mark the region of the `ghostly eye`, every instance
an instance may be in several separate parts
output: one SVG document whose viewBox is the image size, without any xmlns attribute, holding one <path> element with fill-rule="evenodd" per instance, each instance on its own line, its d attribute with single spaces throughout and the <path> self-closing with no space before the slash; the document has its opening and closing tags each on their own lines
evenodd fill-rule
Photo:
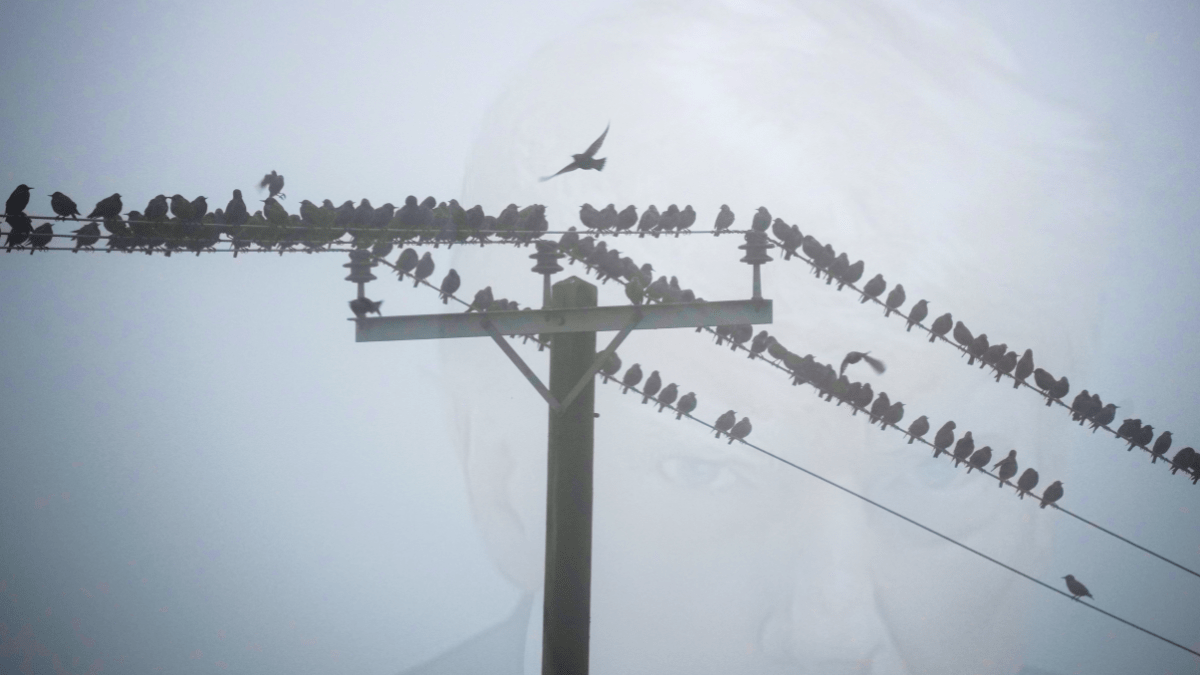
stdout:
<svg viewBox="0 0 1200 675">
<path fill-rule="evenodd" d="M 688 457 L 676 457 L 663 460 L 660 465 L 660 469 L 665 477 L 673 483 L 692 488 L 713 490 L 725 488 L 737 480 L 733 471 L 726 463 L 701 460 Z"/>
</svg>

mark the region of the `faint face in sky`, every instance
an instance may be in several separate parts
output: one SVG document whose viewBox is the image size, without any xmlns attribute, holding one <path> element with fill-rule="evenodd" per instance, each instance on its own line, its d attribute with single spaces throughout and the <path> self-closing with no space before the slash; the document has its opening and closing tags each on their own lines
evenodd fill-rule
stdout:
<svg viewBox="0 0 1200 675">
<path fill-rule="evenodd" d="M 1004 54 L 970 23 L 857 3 L 854 11 L 785 3 L 732 7 L 714 3 L 630 9 L 545 52 L 501 99 L 486 123 L 467 173 L 463 202 L 496 213 L 508 203 L 545 203 L 552 230 L 578 225 L 579 204 L 694 205 L 698 229 L 709 227 L 721 203 L 729 203 L 743 229 L 759 205 L 857 260 L 908 290 L 909 301 L 930 300 L 930 320 L 946 311 L 1018 352 L 1029 346 L 1050 370 L 1077 373 L 1095 303 L 1038 289 L 1089 271 L 1099 258 L 1082 227 L 1105 228 L 1091 157 L 1067 117 L 1042 106 L 988 69 L 1005 70 Z M 1015 672 L 1020 666 L 1029 582 L 752 449 L 713 438 L 712 433 L 597 382 L 591 653 L 595 673 L 912 673 Z M 729 408 L 753 420 L 750 441 L 1022 570 L 1040 575 L 1056 517 L 983 477 L 932 459 L 930 451 L 789 383 L 782 373 L 683 329 L 635 332 L 619 350 L 622 359 L 698 395 L 697 416 L 710 422 Z M 999 458 L 1015 447 L 1022 468 L 1037 467 L 1042 487 L 1061 477 L 1055 447 L 1066 442 L 1062 422 L 1027 391 L 1014 391 L 896 320 L 813 277 L 807 267 L 773 253 L 764 271 L 764 294 L 775 301 L 775 322 L 765 328 L 791 350 L 836 365 L 849 350 L 869 350 L 889 365 L 881 376 L 858 364 L 848 374 L 907 404 L 903 427 L 924 413 L 936 429 L 950 418 Z M 443 362 L 475 515 L 501 570 L 531 593 L 541 587 L 544 544 L 546 407 L 490 340 L 445 342 Z M 751 278 L 735 237 L 610 241 L 624 253 L 711 300 L 748 298 Z M 529 271 L 528 252 L 488 247 L 441 254 L 463 277 L 463 296 L 490 284 L 497 296 L 539 306 L 541 281 Z M 612 119 L 612 130 L 598 156 L 610 157 L 604 173 L 580 172 L 536 182 Z M 612 281 L 600 288 L 600 305 L 628 302 Z M 545 357 L 526 347 L 520 353 L 545 377 Z"/>
</svg>

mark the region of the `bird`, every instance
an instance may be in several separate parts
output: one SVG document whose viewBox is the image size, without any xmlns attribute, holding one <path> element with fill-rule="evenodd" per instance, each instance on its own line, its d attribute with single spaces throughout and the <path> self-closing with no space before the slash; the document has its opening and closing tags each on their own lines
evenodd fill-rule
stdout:
<svg viewBox="0 0 1200 675">
<path fill-rule="evenodd" d="M 1140 418 L 1126 418 L 1118 428 L 1114 434 L 1119 438 L 1130 439 L 1141 429 L 1141 422 Z"/>
<path fill-rule="evenodd" d="M 719 236 L 720 233 L 730 228 L 735 220 L 735 216 L 727 205 L 722 204 L 714 224 L 714 236 Z"/>
<path fill-rule="evenodd" d="M 29 202 L 31 187 L 24 184 L 19 184 L 14 190 L 6 201 L 5 208 L 5 215 L 23 214 L 25 209 Z"/>
<path fill-rule="evenodd" d="M 853 284 L 860 280 L 864 272 L 864 261 L 860 260 L 849 266 L 839 279 L 839 283 L 836 290 L 840 291 L 847 284 Z"/>
<path fill-rule="evenodd" d="M 638 223 L 638 216 L 636 206 L 629 204 L 626 208 L 619 212 L 618 219 L 616 227 L 616 231 L 621 232 L 626 232 L 633 228 Z"/>
<path fill-rule="evenodd" d="M 57 191 L 50 195 L 51 199 L 51 207 L 59 220 L 70 218 L 74 219 L 80 216 L 76 203 L 60 191 Z"/>
<path fill-rule="evenodd" d="M 234 189 L 231 198 L 224 211 L 227 224 L 234 227 L 239 227 L 245 224 L 249 218 L 249 214 L 241 193 L 240 189 Z"/>
<path fill-rule="evenodd" d="M 87 218 L 119 218 L 122 207 L 121 196 L 117 193 L 114 194 L 97 202 L 94 208 Z"/>
<path fill-rule="evenodd" d="M 394 266 L 397 273 L 400 278 L 412 272 L 417 267 L 420 257 L 416 250 L 412 248 L 406 248 L 400 254 Z M 489 288 L 489 299 L 490 297 L 490 286 Z"/>
<path fill-rule="evenodd" d="M 265 174 L 261 180 L 258 186 L 260 190 L 266 188 L 269 192 L 269 198 L 273 198 L 277 196 L 281 199 L 286 199 L 286 195 L 281 192 L 284 186 L 284 177 L 280 175 L 273 169 L 269 174 Z"/>
<path fill-rule="evenodd" d="M 610 377 L 615 379 L 615 374 L 621 369 L 621 358 L 614 352 L 608 355 L 599 370 L 602 377 L 602 384 L 607 384 Z"/>
<path fill-rule="evenodd" d="M 201 221 L 208 212 L 208 208 L 207 201 L 205 196 L 199 196 L 191 201 L 192 215 L 192 219 L 197 222 Z"/>
<path fill-rule="evenodd" d="M 1135 434 L 1131 436 L 1130 441 L 1131 445 L 1130 450 L 1135 446 L 1138 447 L 1145 448 L 1153 438 L 1154 434 L 1152 425 L 1146 425 L 1141 427 Z"/>
<path fill-rule="evenodd" d="M 658 413 L 661 413 L 664 407 L 674 403 L 678 394 L 678 387 L 675 383 L 671 383 L 662 389 L 657 398 L 659 405 Z"/>
<path fill-rule="evenodd" d="M 1003 375 L 1011 373 L 1017 365 L 1018 359 L 1015 351 L 1009 351 L 999 358 L 994 365 L 996 373 L 996 382 L 998 383 Z"/>
<path fill-rule="evenodd" d="M 1170 470 L 1173 475 L 1180 469 L 1184 469 L 1186 475 L 1189 468 L 1196 459 L 1196 455 L 1195 450 L 1191 447 L 1185 447 L 1179 451 L 1171 462 L 1172 466 Z"/>
<path fill-rule="evenodd" d="M 999 486 L 1003 487 L 1005 482 L 1013 477 L 1019 468 L 1016 459 L 1017 450 L 1011 450 L 1006 457 L 991 468 L 999 468 L 998 476 L 999 480 Z"/>
<path fill-rule="evenodd" d="M 979 357 L 981 370 L 985 365 L 994 367 L 999 361 L 1008 352 L 1006 343 L 991 344 Z M 1015 365 L 1015 352 L 1013 364 Z"/>
<path fill-rule="evenodd" d="M 289 225 L 289 216 L 286 211 L 278 201 L 273 197 L 269 197 L 264 201 L 263 214 L 270 223 L 277 226 L 282 227 Z M 190 204 L 180 196 L 181 203 L 187 205 L 186 209 L 190 210 Z"/>
<path fill-rule="evenodd" d="M 953 325 L 953 319 L 951 313 L 947 312 L 946 314 L 940 316 L 932 323 L 929 342 L 932 343 L 939 337 L 945 339 L 945 335 L 950 332 Z"/>
<path fill-rule="evenodd" d="M 724 413 L 715 421 L 714 428 L 716 432 L 715 436 L 719 438 L 722 432 L 727 432 L 732 428 L 736 421 L 736 412 L 731 409 Z"/>
<path fill-rule="evenodd" d="M 1031 468 L 1027 468 L 1022 474 L 1018 480 L 1017 487 L 1017 492 L 1020 498 L 1021 498 L 1036 486 L 1039 478 L 1037 471 Z"/>
<path fill-rule="evenodd" d="M 467 314 L 473 310 L 480 312 L 486 312 L 492 304 L 494 299 L 491 287 L 487 286 L 476 293 L 472 302 L 466 311 Z"/>
<path fill-rule="evenodd" d="M 908 430 L 909 437 L 908 444 L 912 444 L 917 438 L 921 438 L 928 432 L 930 425 L 927 416 L 923 415 L 912 422 Z"/>
<path fill-rule="evenodd" d="M 735 440 L 742 440 L 752 432 L 752 426 L 748 417 L 744 417 L 728 431 L 729 441 L 730 445 Z"/>
<path fill-rule="evenodd" d="M 433 273 L 435 265 L 431 257 L 431 253 L 426 251 L 417 264 L 413 272 L 414 280 L 414 289 L 418 286 L 421 281 L 428 277 Z"/>
<path fill-rule="evenodd" d="M 1046 397 L 1046 406 L 1048 407 L 1056 400 L 1061 400 L 1069 391 L 1069 383 L 1067 377 L 1064 376 L 1056 380 L 1046 370 L 1038 368 L 1034 372 L 1035 382 Z"/>
<path fill-rule="evenodd" d="M 647 379 L 643 387 L 643 397 L 642 404 L 645 404 L 658 393 L 662 385 L 661 377 L 658 370 L 654 370 Z"/>
<path fill-rule="evenodd" d="M 684 207 L 679 216 L 675 230 L 675 236 L 678 237 L 681 232 L 690 229 L 694 223 L 697 215 L 690 204 Z"/>
<path fill-rule="evenodd" d="M 643 374 L 639 364 L 635 363 L 627 369 L 622 380 L 623 387 L 622 394 L 626 394 L 630 387 L 636 386 L 641 381 Z"/>
<path fill-rule="evenodd" d="M 990 462 L 992 451 L 990 446 L 984 446 L 973 453 L 967 461 L 968 467 L 968 474 L 974 469 L 983 469 Z"/>
<path fill-rule="evenodd" d="M 968 365 L 973 365 L 975 360 L 982 357 L 989 347 L 989 343 L 986 333 L 982 333 L 977 336 L 967 345 L 967 354 L 969 358 Z"/>
<path fill-rule="evenodd" d="M 958 342 L 965 350 L 974 340 L 974 336 L 961 320 L 955 324 L 952 334 L 956 342 Z"/>
<path fill-rule="evenodd" d="M 1172 440 L 1172 432 L 1164 431 L 1154 443 L 1151 453 L 1152 455 L 1152 464 L 1155 463 L 1156 459 L 1164 455 L 1169 450 Z"/>
<path fill-rule="evenodd" d="M 1048 505 L 1055 503 L 1063 496 L 1063 485 L 1061 481 L 1055 481 L 1044 490 L 1041 500 L 1040 508 L 1044 509 Z"/>
<path fill-rule="evenodd" d="M 650 233 L 657 229 L 661 216 L 656 206 L 650 205 L 642 214 L 639 220 L 637 228 L 639 234 L 639 238 L 643 238 L 646 233 Z"/>
<path fill-rule="evenodd" d="M 861 303 L 865 303 L 869 300 L 874 299 L 881 295 L 886 288 L 886 283 L 881 274 L 877 274 L 864 285 Z"/>
<path fill-rule="evenodd" d="M 956 443 L 953 455 L 955 466 L 959 466 L 960 461 L 965 461 L 970 457 L 974 449 L 974 443 L 971 431 L 967 431 Z"/>
<path fill-rule="evenodd" d="M 885 364 L 881 361 L 872 357 L 868 356 L 869 352 L 850 351 L 844 358 L 839 369 L 839 375 L 843 374 L 848 366 L 857 363 L 861 360 L 866 362 L 877 374 L 881 374 L 885 372 L 886 368 Z"/>
<path fill-rule="evenodd" d="M 380 309 L 383 301 L 372 301 L 364 297 L 350 301 L 350 307 L 358 319 L 366 318 L 369 313 L 381 314 Z"/>
<path fill-rule="evenodd" d="M 179 194 L 174 194 L 170 199 L 170 213 L 181 221 L 188 221 L 192 220 L 193 214 L 191 202 Z M 264 206 L 264 215 L 267 215 L 269 220 L 271 213 L 270 206 Z"/>
<path fill-rule="evenodd" d="M 766 351 L 774 339 L 765 329 L 754 336 L 750 346 L 748 358 L 752 359 Z"/>
<path fill-rule="evenodd" d="M 869 413 L 869 424 L 872 424 L 882 418 L 891 405 L 888 395 L 884 392 L 880 392 L 871 406 Z"/>
<path fill-rule="evenodd" d="M 896 310 L 904 304 L 906 298 L 904 289 L 902 284 L 897 284 L 888 295 L 885 302 L 885 317 L 889 316 L 891 312 Z"/>
<path fill-rule="evenodd" d="M 754 231 L 761 232 L 766 232 L 770 227 L 772 220 L 770 213 L 765 206 L 759 206 L 752 221 L 751 227 Z"/>
<path fill-rule="evenodd" d="M 881 419 L 881 430 L 885 430 L 889 425 L 894 426 L 903 419 L 904 413 L 904 408 L 902 402 L 897 401 L 890 406 L 884 413 Z"/>
<path fill-rule="evenodd" d="M 583 153 L 572 155 L 573 161 L 553 175 L 540 178 L 538 182 L 544 182 L 563 173 L 579 169 L 594 169 L 601 172 L 605 166 L 606 158 L 596 159 L 593 157 L 599 150 L 605 139 L 609 129 L 609 125 L 606 125 L 606 129 Z"/>
<path fill-rule="evenodd" d="M 440 294 L 443 304 L 447 304 L 451 296 L 457 291 L 460 286 L 461 281 L 458 274 L 454 269 L 450 269 L 442 281 L 440 287 Z"/>
<path fill-rule="evenodd" d="M 1092 425 L 1093 434 L 1099 427 L 1106 427 L 1115 419 L 1116 409 L 1120 406 L 1110 403 L 1107 404 L 1098 412 L 1092 417 L 1093 427 Z"/>
<path fill-rule="evenodd" d="M 638 276 L 631 279 L 625 286 L 624 291 L 626 295 L 634 305 L 642 305 L 645 299 L 646 287 L 641 277 Z"/>
<path fill-rule="evenodd" d="M 1073 575 L 1068 574 L 1063 577 L 1065 579 L 1068 590 L 1073 597 L 1077 601 L 1082 597 L 1091 597 L 1094 601 L 1094 596 L 1092 596 L 1085 585 L 1075 579 Z"/>
<path fill-rule="evenodd" d="M 45 249 L 53 238 L 52 223 L 46 222 L 34 229 L 32 234 L 28 237 L 31 247 L 30 252 L 31 256 L 37 249 Z"/>
<path fill-rule="evenodd" d="M 19 247 L 26 242 L 33 231 L 32 221 L 27 215 L 22 212 L 7 214 L 7 221 L 10 227 L 6 243 L 6 251 L 9 252 L 15 247 Z"/>
<path fill-rule="evenodd" d="M 1035 371 L 1032 350 L 1027 348 L 1017 363 L 1015 371 L 1013 376 L 1015 381 L 1013 387 L 1015 390 Z"/>
<path fill-rule="evenodd" d="M 953 421 L 948 421 L 939 429 L 935 436 L 934 443 L 935 449 L 933 457 L 937 458 L 941 452 L 945 452 L 954 442 L 955 437 L 954 432 L 956 425 Z"/>
<path fill-rule="evenodd" d="M 74 231 L 75 237 L 73 237 L 76 243 L 73 251 L 77 251 L 81 248 L 92 248 L 99 238 L 99 224 L 94 222 L 88 222 L 82 227 Z"/>
<path fill-rule="evenodd" d="M 924 299 L 920 299 L 912 308 L 909 314 L 906 332 L 910 331 L 914 325 L 918 325 L 928 316 L 928 302 Z"/>
<path fill-rule="evenodd" d="M 168 198 L 164 195 L 160 194 L 150 200 L 143 212 L 143 218 L 146 220 L 159 220 L 167 217 L 169 210 Z"/>
<path fill-rule="evenodd" d="M 689 392 L 679 399 L 678 405 L 676 407 L 677 414 L 675 419 L 679 420 L 683 415 L 691 413 L 696 408 L 697 402 L 696 396 L 694 392 Z"/>
</svg>

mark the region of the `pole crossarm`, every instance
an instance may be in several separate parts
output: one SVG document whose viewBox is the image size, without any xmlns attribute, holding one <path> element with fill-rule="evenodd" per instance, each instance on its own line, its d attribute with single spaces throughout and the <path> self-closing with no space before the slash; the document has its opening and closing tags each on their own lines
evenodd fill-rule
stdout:
<svg viewBox="0 0 1200 675">
<path fill-rule="evenodd" d="M 641 317 L 637 329 L 652 329 L 772 323 L 773 309 L 771 300 L 739 300 L 729 301 L 610 306 L 576 309 L 554 309 L 395 316 L 356 319 L 356 342 L 475 337 L 489 337 L 492 333 L 483 326 L 483 319 L 489 320 L 496 332 L 505 335 L 527 335 L 584 332 L 620 331 Z"/>
</svg>

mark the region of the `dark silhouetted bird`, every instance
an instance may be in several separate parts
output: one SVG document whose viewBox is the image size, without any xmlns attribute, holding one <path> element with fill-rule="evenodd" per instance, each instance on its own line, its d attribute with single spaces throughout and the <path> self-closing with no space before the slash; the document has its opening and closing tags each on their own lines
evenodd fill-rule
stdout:
<svg viewBox="0 0 1200 675">
<path fill-rule="evenodd" d="M 897 401 L 890 406 L 884 413 L 881 418 L 881 430 L 885 430 L 890 425 L 894 426 L 903 419 L 905 410 L 902 402 Z"/>
<path fill-rule="evenodd" d="M 751 339 L 754 330 L 750 324 L 739 324 L 732 327 L 729 338 L 731 345 L 731 350 L 735 350 L 740 346 Z"/>
<path fill-rule="evenodd" d="M 635 363 L 627 369 L 622 379 L 623 388 L 621 394 L 626 394 L 630 388 L 641 382 L 643 375 L 640 365 Z"/>
<path fill-rule="evenodd" d="M 76 203 L 67 196 L 61 192 L 57 191 L 51 195 L 51 207 L 56 215 L 56 219 L 76 218 L 80 215 Z"/>
<path fill-rule="evenodd" d="M 645 384 L 642 389 L 643 393 L 643 397 L 642 404 L 645 404 L 658 393 L 662 385 L 660 373 L 655 369 L 647 379 Z"/>
<path fill-rule="evenodd" d="M 855 284 L 863 277 L 865 266 L 864 261 L 859 260 L 848 267 L 845 273 L 840 276 L 837 290 L 841 290 L 847 284 Z"/>
<path fill-rule="evenodd" d="M 227 225 L 237 228 L 243 225 L 249 220 L 249 215 L 240 190 L 235 189 L 224 211 Z"/>
<path fill-rule="evenodd" d="M 939 429 L 935 436 L 934 443 L 935 449 L 934 454 L 934 458 L 938 457 L 941 452 L 945 452 L 954 443 L 955 437 L 954 431 L 957 425 L 952 421 L 948 421 Z"/>
<path fill-rule="evenodd" d="M 263 214 L 272 225 L 283 227 L 289 225 L 289 215 L 279 202 L 274 197 L 269 197 L 264 201 Z M 186 209 L 190 209 L 190 203 L 180 197 L 181 204 L 186 204 Z"/>
<path fill-rule="evenodd" d="M 968 474 L 974 469 L 984 469 L 990 461 L 992 454 L 991 446 L 984 446 L 973 453 L 967 460 L 968 468 Z"/>
<path fill-rule="evenodd" d="M 975 360 L 981 358 L 989 347 L 988 338 L 984 332 L 977 336 L 967 345 L 967 353 L 969 358 L 968 365 L 973 365 Z"/>
<path fill-rule="evenodd" d="M 1064 495 L 1062 481 L 1055 481 L 1046 488 L 1041 499 L 1040 508 L 1044 509 L 1048 505 L 1055 503 Z"/>
<path fill-rule="evenodd" d="M 770 212 L 763 206 L 759 206 L 752 220 L 751 228 L 755 231 L 760 232 L 767 232 L 770 227 L 772 222 L 772 218 Z"/>
<path fill-rule="evenodd" d="M 971 431 L 967 431 L 956 443 L 953 455 L 955 466 L 959 466 L 960 461 L 966 461 L 971 455 L 974 450 L 974 443 Z"/>
<path fill-rule="evenodd" d="M 487 286 L 476 293 L 472 302 L 466 311 L 468 313 L 474 310 L 480 312 L 486 312 L 492 304 L 494 299 L 491 287 Z"/>
<path fill-rule="evenodd" d="M 1007 352 L 1007 343 L 989 345 L 979 357 L 981 370 L 985 366 L 994 366 Z"/>
<path fill-rule="evenodd" d="M 414 279 L 414 288 L 418 286 L 421 280 L 428 278 L 433 273 L 435 266 L 431 257 L 431 253 L 426 251 L 418 263 L 413 273 Z"/>
<path fill-rule="evenodd" d="M 657 237 L 659 233 L 669 233 L 678 227 L 682 221 L 682 217 L 677 205 L 671 204 L 662 213 L 659 219 L 657 226 L 652 234 Z"/>
<path fill-rule="evenodd" d="M 732 428 L 736 421 L 736 415 L 735 411 L 731 409 L 719 416 L 715 422 L 714 426 L 716 433 L 715 435 L 718 439 L 723 432 L 727 432 Z"/>
<path fill-rule="evenodd" d="M 644 237 L 646 233 L 651 233 L 657 229 L 661 216 L 656 206 L 650 205 L 643 212 L 639 220 L 637 228 L 640 238 Z"/>
<path fill-rule="evenodd" d="M 848 366 L 863 361 L 867 363 L 878 375 L 886 372 L 886 365 L 881 361 L 872 357 L 868 356 L 869 352 L 865 352 L 851 351 L 846 355 L 841 363 L 839 371 L 839 375 L 843 374 Z"/>
<path fill-rule="evenodd" d="M 953 336 L 956 342 L 964 348 L 969 347 L 974 340 L 974 336 L 961 320 L 955 323 L 953 331 Z"/>
<path fill-rule="evenodd" d="M 694 223 L 696 218 L 696 214 L 691 205 L 686 205 L 684 209 L 680 212 L 676 223 L 675 232 L 677 238 L 681 232 L 689 230 Z"/>
<path fill-rule="evenodd" d="M 33 226 L 32 221 L 27 215 L 21 212 L 7 214 L 6 218 L 10 228 L 6 242 L 6 252 L 10 252 L 13 248 L 22 246 L 29 238 L 33 231 Z"/>
<path fill-rule="evenodd" d="M 616 226 L 616 231 L 622 232 L 626 232 L 632 229 L 638 222 L 637 208 L 633 205 L 629 205 L 619 213 Z"/>
<path fill-rule="evenodd" d="M 891 403 L 886 392 L 880 392 L 871 406 L 869 413 L 869 423 L 871 424 L 880 420 L 890 407 Z"/>
<path fill-rule="evenodd" d="M 1126 418 L 1115 433 L 1116 437 L 1128 440 L 1132 439 L 1142 427 L 1140 418 Z M 1131 443 L 1130 449 L 1133 448 Z"/>
<path fill-rule="evenodd" d="M 1151 452 L 1152 456 L 1152 464 L 1156 462 L 1157 458 L 1162 457 L 1169 449 L 1172 442 L 1172 431 L 1164 431 L 1155 441 Z"/>
<path fill-rule="evenodd" d="M 457 291 L 460 286 L 461 281 L 459 275 L 454 269 L 450 269 L 442 281 L 440 287 L 440 294 L 443 304 L 447 304 L 451 296 Z"/>
<path fill-rule="evenodd" d="M 870 405 L 874 397 L 874 393 L 869 383 L 863 383 L 856 398 L 850 401 L 854 407 L 852 410 L 852 416 L 856 416 L 858 409 L 862 409 L 866 410 L 868 405 Z M 805 360 L 809 359 L 808 355 Z"/>
<path fill-rule="evenodd" d="M 996 373 L 996 382 L 998 383 L 1003 375 L 1011 373 L 1017 365 L 1018 358 L 1015 351 L 1009 351 L 999 358 L 996 362 L 994 366 Z"/>
<path fill-rule="evenodd" d="M 615 379 L 616 374 L 621 368 L 621 360 L 615 352 L 608 356 L 599 370 L 602 377 L 602 384 L 606 384 L 610 378 Z"/>
<path fill-rule="evenodd" d="M 828 274 L 827 285 L 829 285 L 833 279 L 841 280 L 845 275 L 849 268 L 850 263 L 848 257 L 845 252 L 838 254 L 828 269 Z"/>
<path fill-rule="evenodd" d="M 573 161 L 553 175 L 540 178 L 539 181 L 543 182 L 563 173 L 579 169 L 587 170 L 594 169 L 602 172 L 607 158 L 595 159 L 594 156 L 600 148 L 606 137 L 609 127 L 608 125 L 604 131 L 583 153 L 572 155 Z"/>
<path fill-rule="evenodd" d="M 754 336 L 749 349 L 749 354 L 748 358 L 753 358 L 762 354 L 769 346 L 774 339 L 770 336 L 766 330 L 763 330 Z"/>
<path fill-rule="evenodd" d="M 909 314 L 906 332 L 911 330 L 912 327 L 921 323 L 928 316 L 928 303 L 926 299 L 921 299 L 913 306 Z"/>
<path fill-rule="evenodd" d="M 752 430 L 752 426 L 748 417 L 744 417 L 734 425 L 728 433 L 730 445 L 735 440 L 742 440 L 750 434 Z"/>
<path fill-rule="evenodd" d="M 410 273 L 417 267 L 420 257 L 416 250 L 412 248 L 407 248 L 401 252 L 396 262 L 395 267 L 398 277 L 403 278 L 404 275 Z"/>
<path fill-rule="evenodd" d="M 1017 487 L 1017 492 L 1020 499 L 1037 485 L 1039 477 L 1037 471 L 1031 468 L 1027 468 L 1022 474 L 1018 480 Z"/>
<path fill-rule="evenodd" d="M 1146 425 L 1139 428 L 1137 432 L 1130 437 L 1131 448 L 1135 446 L 1137 447 L 1146 448 L 1154 436 L 1152 425 Z"/>
<path fill-rule="evenodd" d="M 166 218 L 168 216 L 169 208 L 168 198 L 164 195 L 160 194 L 150 200 L 147 205 L 143 213 L 144 220 L 157 220 Z"/>
<path fill-rule="evenodd" d="M 1073 575 L 1069 574 L 1063 577 L 1066 581 L 1067 588 L 1071 594 L 1077 601 L 1082 597 L 1090 597 L 1094 599 L 1094 596 L 1091 595 L 1086 586 L 1074 578 Z"/>
<path fill-rule="evenodd" d="M 876 274 L 873 278 L 866 283 L 863 289 L 863 295 L 860 303 L 864 303 L 881 295 L 886 288 L 886 283 L 881 274 Z"/>
<path fill-rule="evenodd" d="M 695 392 L 689 392 L 679 399 L 679 403 L 676 407 L 677 414 L 676 419 L 679 420 L 683 415 L 688 414 L 695 410 L 697 403 Z"/>
<path fill-rule="evenodd" d="M 993 466 L 993 469 L 999 468 L 998 474 L 999 486 L 1003 487 L 1004 483 L 1016 475 L 1018 468 L 1018 464 L 1016 460 L 1017 450 L 1010 450 L 1007 456 L 1002 460 Z"/>
<path fill-rule="evenodd" d="M 1016 365 L 1014 376 L 1014 389 L 1018 388 L 1035 370 L 1032 351 L 1031 349 L 1026 349 Z"/>
<path fill-rule="evenodd" d="M 897 284 L 888 295 L 885 302 L 885 317 L 889 316 L 891 312 L 899 309 L 904 304 L 906 297 L 902 284 Z"/>
<path fill-rule="evenodd" d="M 276 173 L 273 169 L 269 174 L 264 175 L 259 184 L 259 189 L 268 189 L 270 199 L 277 196 L 281 199 L 286 199 L 286 195 L 281 192 L 284 186 L 284 177 Z"/>
<path fill-rule="evenodd" d="M 619 220 L 619 216 L 614 204 L 610 203 L 602 210 L 597 213 L 598 229 L 602 231 L 614 231 Z"/>
<path fill-rule="evenodd" d="M 199 196 L 191 201 L 192 216 L 191 219 L 196 222 L 201 222 L 208 212 L 208 204 L 205 196 Z"/>
<path fill-rule="evenodd" d="M 1047 408 L 1056 400 L 1060 399 L 1069 392 L 1069 383 L 1066 376 L 1056 380 L 1044 369 L 1039 368 L 1034 371 L 1035 384 L 1044 392 Z"/>
<path fill-rule="evenodd" d="M 634 305 L 642 305 L 645 299 L 646 288 L 641 277 L 639 276 L 630 280 L 625 286 L 624 291 L 626 295 Z"/>
<path fill-rule="evenodd" d="M 720 233 L 730 228 L 735 220 L 735 216 L 727 205 L 722 204 L 714 224 L 714 236 L 719 236 Z"/>
<path fill-rule="evenodd" d="M 661 413 L 664 407 L 674 403 L 678 395 L 678 388 L 675 383 L 671 383 L 662 389 L 657 398 L 659 405 L 658 412 Z"/>
<path fill-rule="evenodd" d="M 192 221 L 193 214 L 191 202 L 179 194 L 175 194 L 170 199 L 170 213 L 181 221 Z M 264 206 L 264 214 L 270 219 L 269 209 Z"/>
<path fill-rule="evenodd" d="M 912 444 L 916 439 L 924 436 L 930 430 L 930 425 L 927 416 L 923 415 L 912 421 L 908 430 L 909 436 L 908 444 Z"/>
<path fill-rule="evenodd" d="M 1092 426 L 1093 434 L 1099 427 L 1107 427 L 1115 418 L 1115 411 L 1120 406 L 1110 403 L 1105 405 L 1098 412 L 1094 414 L 1091 420 L 1093 424 Z"/>
<path fill-rule="evenodd" d="M 1172 466 L 1170 470 L 1173 475 L 1180 469 L 1184 469 L 1185 475 L 1196 458 L 1196 453 L 1192 447 L 1186 447 L 1178 451 L 1175 457 L 1171 462 Z"/>
<path fill-rule="evenodd" d="M 114 194 L 99 201 L 87 218 L 119 218 L 123 207 L 119 193 Z"/>
<path fill-rule="evenodd" d="M 46 222 L 34 229 L 32 234 L 29 237 L 31 255 L 38 249 L 45 249 L 53 238 L 52 223 Z"/>
<path fill-rule="evenodd" d="M 26 207 L 30 199 L 30 192 L 32 188 L 24 184 L 20 184 L 14 190 L 6 201 L 5 208 L 5 215 L 23 214 Z"/>
<path fill-rule="evenodd" d="M 949 333 L 953 325 L 953 319 L 951 313 L 948 312 L 934 320 L 931 327 L 930 343 L 934 342 L 939 337 L 944 339 L 946 334 Z"/>
<path fill-rule="evenodd" d="M 98 240 L 100 235 L 100 227 L 98 223 L 93 222 L 89 222 L 82 227 L 74 231 L 74 235 L 75 244 L 74 251 L 78 251 L 81 247 L 91 249 Z"/>
<path fill-rule="evenodd" d="M 360 319 L 365 318 L 370 313 L 381 315 L 380 309 L 383 301 L 374 302 L 364 297 L 350 301 L 349 305 L 356 317 Z"/>
</svg>

